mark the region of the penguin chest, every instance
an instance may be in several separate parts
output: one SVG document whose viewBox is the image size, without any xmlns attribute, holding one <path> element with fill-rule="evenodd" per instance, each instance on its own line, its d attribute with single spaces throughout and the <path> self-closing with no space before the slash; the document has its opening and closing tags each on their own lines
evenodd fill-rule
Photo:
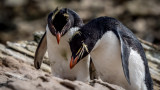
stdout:
<svg viewBox="0 0 160 90">
<path fill-rule="evenodd" d="M 124 76 L 123 71 L 121 59 L 121 56 L 120 43 L 118 39 L 115 34 L 111 31 L 106 32 L 104 35 L 103 35 L 101 39 L 98 40 L 92 52 L 91 51 L 91 56 L 93 60 L 93 62 L 98 73 L 100 77 L 103 81 L 105 81 L 116 84 L 117 83 L 121 82 L 122 83 L 127 83 Z"/>
<path fill-rule="evenodd" d="M 107 81 L 107 82 L 119 85 L 127 89 L 132 90 L 142 90 L 143 87 L 143 90 L 146 90 L 145 79 L 145 69 L 143 61 L 139 53 L 135 50 L 130 47 L 130 51 L 128 63 L 129 63 L 128 70 L 129 68 L 129 75 L 131 83 L 131 85 L 129 85 L 125 77 L 123 70 L 121 59 L 121 53 L 120 42 L 119 40 L 113 32 L 109 31 L 105 34 L 104 34 L 102 38 L 97 42 L 95 47 L 91 53 L 90 55 L 91 55 L 93 62 L 98 73 L 100 77 L 103 81 Z"/>
<path fill-rule="evenodd" d="M 69 58 L 71 55 L 71 51 L 69 49 L 69 45 L 65 39 L 65 37 L 62 37 L 59 46 L 57 43 L 56 37 L 51 34 L 49 30 L 47 30 L 47 47 L 49 58 L 51 65 L 53 75 L 59 77 L 64 78 L 68 78 L 68 76 L 73 77 L 74 75 L 70 69 L 69 66 L 69 62 L 70 58 Z"/>
<path fill-rule="evenodd" d="M 71 53 L 68 41 L 69 41 L 69 39 L 72 35 L 73 33 L 74 35 L 73 31 L 77 31 L 73 29 L 73 30 L 69 30 L 68 33 L 65 34 L 61 39 L 59 45 L 57 43 L 56 37 L 52 35 L 50 31 L 49 30 L 48 28 L 47 31 L 47 47 L 49 58 L 51 64 L 52 74 L 57 77 L 59 77 L 65 79 L 76 80 L 85 81 L 89 81 L 89 62 L 90 56 L 85 57 L 83 61 L 82 62 L 78 62 L 80 63 L 74 67 L 76 68 L 70 69 L 69 64 L 70 66 Z"/>
<path fill-rule="evenodd" d="M 57 44 L 56 37 L 52 36 L 53 37 L 47 37 L 47 45 L 49 57 L 51 61 L 54 61 L 58 59 L 57 63 L 58 62 L 67 62 L 68 60 L 68 56 L 72 55 L 71 54 L 71 51 L 69 50 L 69 46 L 67 42 L 68 41 L 63 41 L 63 39 L 61 40 L 59 45 Z"/>
</svg>

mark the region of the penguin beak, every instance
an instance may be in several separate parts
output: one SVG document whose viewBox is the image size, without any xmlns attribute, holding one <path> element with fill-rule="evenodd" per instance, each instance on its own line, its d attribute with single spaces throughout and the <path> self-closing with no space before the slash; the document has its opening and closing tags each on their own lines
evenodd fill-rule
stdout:
<svg viewBox="0 0 160 90">
<path fill-rule="evenodd" d="M 61 36 L 62 35 L 58 32 L 56 33 L 57 43 L 59 44 Z"/>
<path fill-rule="evenodd" d="M 79 58 L 79 56 L 76 56 L 75 60 L 72 55 L 72 57 L 70 63 L 70 69 L 71 69 L 76 65 Z"/>
</svg>

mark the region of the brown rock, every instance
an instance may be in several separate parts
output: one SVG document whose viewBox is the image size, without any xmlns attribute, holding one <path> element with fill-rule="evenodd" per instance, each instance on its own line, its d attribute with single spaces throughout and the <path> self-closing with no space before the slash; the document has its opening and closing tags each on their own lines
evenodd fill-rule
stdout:
<svg viewBox="0 0 160 90">
<path fill-rule="evenodd" d="M 5 57 L 3 61 L 2 59 L 2 64 L 6 66 L 7 67 L 11 68 L 15 68 L 18 69 L 20 64 L 19 63 L 17 60 L 12 57 L 6 57 L 6 59 Z"/>
</svg>

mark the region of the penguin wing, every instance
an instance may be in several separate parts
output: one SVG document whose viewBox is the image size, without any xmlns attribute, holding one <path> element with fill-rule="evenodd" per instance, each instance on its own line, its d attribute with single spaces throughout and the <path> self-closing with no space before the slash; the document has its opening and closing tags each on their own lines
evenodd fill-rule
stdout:
<svg viewBox="0 0 160 90">
<path fill-rule="evenodd" d="M 42 63 L 44 55 L 45 55 L 47 49 L 47 45 L 46 32 L 45 32 L 40 41 L 36 50 L 35 55 L 34 61 L 34 65 L 36 69 L 39 69 Z"/>
<path fill-rule="evenodd" d="M 129 70 L 128 66 L 130 51 L 130 45 L 129 47 L 130 40 L 131 40 L 129 35 L 132 33 L 128 32 L 129 30 L 126 29 L 128 28 L 122 28 L 118 27 L 116 31 L 115 29 L 114 32 L 117 36 L 120 42 L 121 48 L 121 55 L 122 65 L 124 73 L 125 76 L 129 84 L 130 84 Z"/>
</svg>

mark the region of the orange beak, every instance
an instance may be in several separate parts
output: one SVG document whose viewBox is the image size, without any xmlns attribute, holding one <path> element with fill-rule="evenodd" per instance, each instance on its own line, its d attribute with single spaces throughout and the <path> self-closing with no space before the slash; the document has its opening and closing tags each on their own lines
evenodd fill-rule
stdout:
<svg viewBox="0 0 160 90">
<path fill-rule="evenodd" d="M 77 63 L 78 58 L 79 59 L 78 55 L 74 60 L 73 55 L 70 62 L 70 69 L 72 69 Z"/>
<path fill-rule="evenodd" d="M 62 35 L 58 32 L 56 35 L 57 41 L 58 45 L 59 44 L 61 36 Z"/>
</svg>

